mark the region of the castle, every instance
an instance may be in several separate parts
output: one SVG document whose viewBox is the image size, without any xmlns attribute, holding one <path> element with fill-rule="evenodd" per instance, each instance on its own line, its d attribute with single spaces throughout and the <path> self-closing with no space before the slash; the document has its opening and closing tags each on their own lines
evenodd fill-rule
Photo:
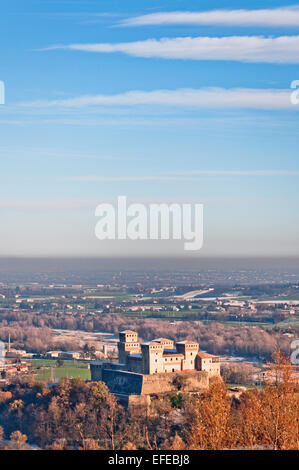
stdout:
<svg viewBox="0 0 299 470">
<path fill-rule="evenodd" d="M 177 390 L 175 385 L 177 376 L 184 377 L 185 390 L 191 392 L 199 392 L 209 387 L 209 379 L 213 376 L 220 376 L 220 358 L 203 352 L 199 352 L 199 344 L 189 340 L 177 342 L 164 338 L 158 338 L 148 342 L 140 343 L 136 331 L 126 330 L 119 333 L 118 352 L 119 358 L 118 363 L 98 361 L 93 361 L 90 365 L 92 380 L 100 380 L 106 383 L 111 392 L 131 402 L 135 396 L 147 396 L 173 392 Z"/>
</svg>

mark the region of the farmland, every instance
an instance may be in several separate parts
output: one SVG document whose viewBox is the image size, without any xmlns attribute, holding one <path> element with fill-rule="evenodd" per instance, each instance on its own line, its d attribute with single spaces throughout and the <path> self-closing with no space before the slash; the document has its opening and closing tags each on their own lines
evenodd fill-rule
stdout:
<svg viewBox="0 0 299 470">
<path fill-rule="evenodd" d="M 36 381 L 51 382 L 56 382 L 65 377 L 68 378 L 79 378 L 83 380 L 90 380 L 90 371 L 88 367 L 88 364 L 80 362 L 74 361 L 64 361 L 62 366 L 58 367 L 55 360 L 41 359 L 34 359 L 29 361 L 32 365 L 30 369 L 34 371 L 34 376 Z"/>
</svg>

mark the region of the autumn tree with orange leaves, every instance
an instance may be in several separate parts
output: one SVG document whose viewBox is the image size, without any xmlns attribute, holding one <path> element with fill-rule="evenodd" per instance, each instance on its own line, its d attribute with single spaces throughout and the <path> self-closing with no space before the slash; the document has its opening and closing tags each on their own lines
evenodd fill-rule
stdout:
<svg viewBox="0 0 299 470">
<path fill-rule="evenodd" d="M 260 389 L 256 388 L 247 391 L 237 398 L 229 394 L 221 379 L 213 379 L 209 391 L 196 398 L 186 407 L 184 415 L 185 419 L 185 427 L 180 436 L 176 435 L 171 444 L 171 449 L 202 449 L 206 450 L 231 449 L 248 449 L 299 450 L 299 390 L 292 373 L 292 364 L 279 350 L 274 353 L 274 360 L 272 364 L 268 364 L 264 387 Z"/>
</svg>

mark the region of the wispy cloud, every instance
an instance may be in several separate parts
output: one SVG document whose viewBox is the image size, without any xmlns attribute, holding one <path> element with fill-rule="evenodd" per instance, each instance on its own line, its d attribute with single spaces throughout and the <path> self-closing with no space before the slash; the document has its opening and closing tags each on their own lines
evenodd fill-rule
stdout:
<svg viewBox="0 0 299 470">
<path fill-rule="evenodd" d="M 200 12 L 179 11 L 156 13 L 149 14 L 128 18 L 119 22 L 120 26 L 133 26 L 185 24 L 200 25 L 255 26 L 278 26 L 295 27 L 299 26 L 299 5 L 286 7 L 269 9 L 245 10 L 246 9 L 231 10 L 226 10 L 222 9 Z"/>
<path fill-rule="evenodd" d="M 143 182 L 150 181 L 148 182 L 157 181 L 187 181 L 191 178 L 186 177 L 182 177 L 174 175 L 169 175 L 137 176 L 113 176 L 93 175 L 89 175 L 85 176 L 82 175 L 78 176 L 73 176 L 65 179 L 69 181 L 88 182 Z"/>
<path fill-rule="evenodd" d="M 14 157 L 19 157 L 24 158 L 24 156 L 28 156 L 37 158 L 41 158 L 70 159 L 80 159 L 88 160 L 86 159 L 97 160 L 105 160 L 109 161 L 114 160 L 120 160 L 124 158 L 120 156 L 108 155 L 97 153 L 92 153 L 84 151 L 73 150 L 63 149 L 56 149 L 37 147 L 23 147 L 0 147 L 0 156 L 11 158 Z"/>
<path fill-rule="evenodd" d="M 299 171 L 295 170 L 192 170 L 188 171 L 184 171 L 180 174 L 187 175 L 199 175 L 228 176 L 270 176 L 268 177 L 277 176 L 299 176 Z"/>
<path fill-rule="evenodd" d="M 261 109 L 291 109 L 295 110 L 299 108 L 291 104 L 290 97 L 290 90 L 276 89 L 258 89 L 236 88 L 232 89 L 216 88 L 204 88 L 200 89 L 188 89 L 166 90 L 142 91 L 132 91 L 114 95 L 87 95 L 68 99 L 47 101 L 39 101 L 27 103 L 23 103 L 23 106 L 40 107 L 71 107 L 99 106 L 136 106 L 140 105 L 167 106 L 172 106 L 190 108 L 238 108 Z"/>
<path fill-rule="evenodd" d="M 93 208 L 97 202 L 95 199 L 77 199 L 55 198 L 47 199 L 43 198 L 33 199 L 26 199 L 1 199 L 0 204 L 0 209 L 12 211 L 13 210 L 17 210 L 22 211 L 26 210 L 33 211 L 52 211 L 50 210 L 57 211 L 73 210 L 76 211 L 80 210 L 93 209 Z"/>
<path fill-rule="evenodd" d="M 143 176 L 106 176 L 100 175 L 74 176 L 67 178 L 68 181 L 87 182 L 131 182 L 174 181 L 194 181 L 201 177 L 209 176 L 214 177 L 299 177 L 299 171 L 295 170 L 190 170 L 181 172 L 178 174 Z"/>
<path fill-rule="evenodd" d="M 299 63 L 299 35 L 292 36 L 269 37 L 259 36 L 241 36 L 219 37 L 185 37 L 154 39 L 150 39 L 143 41 L 116 43 L 74 44 L 64 45 L 56 45 L 41 50 L 51 50 L 60 49 L 102 53 L 111 53 L 118 52 L 137 57 L 172 59 L 212 60 L 231 61 L 273 63 Z"/>
</svg>

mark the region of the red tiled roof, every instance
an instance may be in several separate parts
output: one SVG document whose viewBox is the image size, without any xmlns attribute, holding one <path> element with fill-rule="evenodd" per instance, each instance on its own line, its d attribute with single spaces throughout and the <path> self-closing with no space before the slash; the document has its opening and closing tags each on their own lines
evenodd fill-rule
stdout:
<svg viewBox="0 0 299 470">
<path fill-rule="evenodd" d="M 203 359 L 206 358 L 215 358 L 219 356 L 212 355 L 204 352 L 199 352 L 198 351 L 197 356 Z"/>
</svg>

